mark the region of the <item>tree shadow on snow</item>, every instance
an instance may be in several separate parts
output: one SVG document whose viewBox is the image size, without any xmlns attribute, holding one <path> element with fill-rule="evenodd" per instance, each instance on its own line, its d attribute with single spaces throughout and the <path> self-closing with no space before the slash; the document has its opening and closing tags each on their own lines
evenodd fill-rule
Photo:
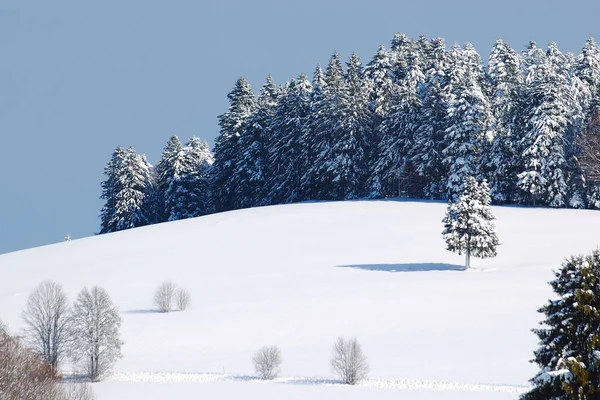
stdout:
<svg viewBox="0 0 600 400">
<path fill-rule="evenodd" d="M 368 264 L 346 265 L 339 265 L 338 268 L 351 268 L 369 271 L 399 272 L 415 272 L 438 271 L 464 271 L 466 270 L 464 266 L 460 265 L 441 263 L 404 263 L 402 264 Z"/>
</svg>

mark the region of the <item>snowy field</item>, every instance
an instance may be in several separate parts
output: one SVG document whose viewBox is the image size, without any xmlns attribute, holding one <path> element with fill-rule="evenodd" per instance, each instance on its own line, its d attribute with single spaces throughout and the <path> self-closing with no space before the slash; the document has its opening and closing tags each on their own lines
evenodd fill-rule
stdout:
<svg viewBox="0 0 600 400">
<path fill-rule="evenodd" d="M 45 278 L 61 283 L 72 300 L 83 286 L 105 286 L 122 315 L 123 357 L 116 366 L 114 376 L 93 386 L 99 400 L 119 399 L 212 398 L 308 399 L 392 399 L 514 399 L 525 390 L 537 367 L 528 362 L 538 342 L 531 331 L 542 317 L 535 311 L 552 295 L 548 282 L 566 255 L 593 250 L 600 242 L 600 212 L 590 211 L 494 207 L 501 246 L 496 259 L 472 259 L 473 270 L 462 271 L 463 257 L 446 251 L 441 235 L 445 203 L 389 201 L 359 201 L 353 202 L 300 204 L 242 210 L 78 240 L 0 256 L 0 317 L 16 332 L 24 326 L 19 316 L 30 291 Z M 357 337 L 370 361 L 370 379 L 357 388 L 339 385 L 328 364 L 333 342 L 340 335 Z M 169 279 L 191 291 L 193 306 L 185 312 L 156 313 L 151 299 L 158 283 Z M 283 354 L 282 378 L 267 384 L 252 378 L 251 355 L 262 345 L 279 345 Z"/>
</svg>

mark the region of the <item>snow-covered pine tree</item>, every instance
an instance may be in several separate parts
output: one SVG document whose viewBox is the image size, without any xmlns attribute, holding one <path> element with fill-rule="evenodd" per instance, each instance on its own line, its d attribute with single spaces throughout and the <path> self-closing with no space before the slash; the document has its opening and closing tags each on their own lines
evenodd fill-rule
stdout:
<svg viewBox="0 0 600 400">
<path fill-rule="evenodd" d="M 575 77 L 571 77 L 571 85 L 576 101 L 580 106 L 581 117 L 578 122 L 571 123 L 572 126 L 568 140 L 567 159 L 569 167 L 569 180 L 570 198 L 569 203 L 570 207 L 586 206 L 600 208 L 600 185 L 592 179 L 591 181 L 582 167 L 581 159 L 585 158 L 585 153 L 590 149 L 589 145 L 596 142 L 595 137 L 590 135 L 598 135 L 597 129 L 588 129 L 595 125 L 600 107 L 600 49 L 592 36 L 586 42 L 580 54 L 577 58 L 574 69 Z"/>
<path fill-rule="evenodd" d="M 234 193 L 233 207 L 237 209 L 250 207 L 265 204 L 267 178 L 269 177 L 268 166 L 268 147 L 272 142 L 272 129 L 273 119 L 278 99 L 278 91 L 270 75 L 262 87 L 256 103 L 256 111 L 244 122 L 240 131 L 240 135 L 237 146 L 238 158 L 234 175 L 231 179 Z"/>
<path fill-rule="evenodd" d="M 534 361 L 541 369 L 531 381 L 534 387 L 522 396 L 521 400 L 546 400 L 550 399 L 563 400 L 575 399 L 580 400 L 600 399 L 600 298 L 597 294 L 600 290 L 600 251 L 596 250 L 588 255 L 572 256 L 562 264 L 562 268 L 555 273 L 555 280 L 550 283 L 558 299 L 550 301 L 538 311 L 546 315 L 541 328 L 533 330 L 540 339 L 539 347 L 535 352 Z"/>
<path fill-rule="evenodd" d="M 392 61 L 390 55 L 382 44 L 376 53 L 365 68 L 365 78 L 369 83 L 370 92 L 369 97 L 374 120 L 374 125 L 376 128 L 383 119 L 384 119 L 388 112 L 390 99 L 394 90 L 392 66 Z"/>
<path fill-rule="evenodd" d="M 565 59 L 558 49 L 555 43 L 550 43 L 545 57 L 537 61 L 538 64 L 529 65 L 529 70 L 526 79 L 527 88 L 526 95 L 530 102 L 526 117 L 525 131 L 520 143 L 522 164 L 522 171 L 518 175 L 518 187 L 523 192 L 522 199 L 533 204 L 540 201 L 553 207 L 564 207 L 567 199 L 567 186 L 565 176 L 565 136 L 568 126 L 568 120 L 570 113 L 570 107 L 568 74 L 565 70 Z"/>
<path fill-rule="evenodd" d="M 494 120 L 494 124 L 491 130 L 494 134 L 489 151 L 485 152 L 482 162 L 482 171 L 489 183 L 492 200 L 500 203 L 516 201 L 516 187 L 519 159 L 517 152 L 519 127 L 522 105 L 521 89 L 522 85 L 521 62 L 519 55 L 503 39 L 498 39 L 495 44 L 489 56 L 485 88 L 488 95 Z"/>
<path fill-rule="evenodd" d="M 169 192 L 172 193 L 169 221 L 184 219 L 205 215 L 211 212 L 210 195 L 210 169 L 214 161 L 213 157 L 206 142 L 196 137 L 192 137 L 183 150 L 183 156 L 181 162 L 181 169 L 179 173 L 170 185 Z"/>
<path fill-rule="evenodd" d="M 157 207 L 159 214 L 159 222 L 171 221 L 175 219 L 174 212 L 177 201 L 177 190 L 173 183 L 179 180 L 183 171 L 183 161 L 184 153 L 182 144 L 177 136 L 173 134 L 163 149 L 160 161 L 155 168 L 155 182 L 157 194 L 156 196 L 159 203 Z"/>
<path fill-rule="evenodd" d="M 237 148 L 238 141 L 243 124 L 254 112 L 256 108 L 255 96 L 250 85 L 245 78 L 241 77 L 237 81 L 232 91 L 227 95 L 230 105 L 227 112 L 219 116 L 220 133 L 215 142 L 214 150 L 215 160 L 212 169 L 212 203 L 217 211 L 224 211 L 234 209 L 235 188 L 231 183 L 236 170 L 236 166 L 240 155 Z"/>
<path fill-rule="evenodd" d="M 599 95 L 598 90 L 600 87 L 600 49 L 592 36 L 586 42 L 580 54 L 577 58 L 575 69 L 575 73 L 577 77 L 587 84 L 591 93 L 595 97 Z"/>
<path fill-rule="evenodd" d="M 448 199 L 455 201 L 463 191 L 462 186 L 468 176 L 476 176 L 479 172 L 480 158 L 487 145 L 490 136 L 488 131 L 493 119 L 488 101 L 482 90 L 481 85 L 483 75 L 480 57 L 472 46 L 468 42 L 462 49 L 457 46 L 453 48 L 446 74 L 450 98 L 447 108 L 447 125 L 445 131 L 444 141 L 446 145 L 443 151 L 443 163 L 448 170 L 448 178 L 446 186 Z"/>
<path fill-rule="evenodd" d="M 151 165 L 146 161 L 145 156 L 138 155 L 131 146 L 126 150 L 119 146 L 114 152 L 104 171 L 107 178 L 102 184 L 102 193 L 101 198 L 106 200 L 101 212 L 101 225 L 100 234 L 108 233 L 146 225 L 148 224 L 142 209 L 145 192 L 145 188 Z"/>
<path fill-rule="evenodd" d="M 314 167 L 318 156 L 321 150 L 321 146 L 324 134 L 320 127 L 325 126 L 327 118 L 325 111 L 326 100 L 325 94 L 327 83 L 324 74 L 320 65 L 317 65 L 313 74 L 312 85 L 312 89 L 309 98 L 309 111 L 306 121 L 303 134 L 303 144 L 305 149 L 306 159 L 306 168 L 303 172 L 300 178 L 300 191 L 304 199 L 313 200 L 317 198 L 317 182 L 315 174 L 318 170 Z"/>
<path fill-rule="evenodd" d="M 443 220 L 444 228 L 442 234 L 448 250 L 460 254 L 464 253 L 466 258 L 465 267 L 470 269 L 470 257 L 486 258 L 495 257 L 497 253 L 498 239 L 496 235 L 494 221 L 495 217 L 492 213 L 490 205 L 491 200 L 486 182 L 478 183 L 474 177 L 469 176 L 465 178 L 462 192 L 456 202 L 448 204 L 447 212 Z"/>
<path fill-rule="evenodd" d="M 369 142 L 371 138 L 372 128 L 369 106 L 368 93 L 365 89 L 363 71 L 357 55 L 352 55 L 348 63 L 348 75 L 344 76 L 343 67 L 336 52 L 330 60 L 325 76 L 326 85 L 323 90 L 323 107 L 318 110 L 318 125 L 312 137 L 318 145 L 316 160 L 307 173 L 312 179 L 315 199 L 326 200 L 339 200 L 355 198 L 364 194 L 367 170 L 366 166 Z"/>
<path fill-rule="evenodd" d="M 307 197 L 302 190 L 301 179 L 309 165 L 309 149 L 306 142 L 309 137 L 306 132 L 308 128 L 308 120 L 311 110 L 310 106 L 312 86 L 305 74 L 301 74 L 297 79 L 292 79 L 281 97 L 272 122 L 273 135 L 269 152 L 269 169 L 272 173 L 268 182 L 267 204 L 273 204 L 288 203 L 302 200 Z"/>
<path fill-rule="evenodd" d="M 447 169 L 442 163 L 443 157 L 442 152 L 445 146 L 444 140 L 447 118 L 447 104 L 449 97 L 446 85 L 446 72 L 448 61 L 448 57 L 443 38 L 434 38 L 426 48 L 428 64 L 425 74 L 424 90 L 421 91 L 421 106 L 416 119 L 414 137 L 414 142 L 409 153 L 411 162 L 422 181 L 424 197 L 436 199 L 446 198 Z"/>
<path fill-rule="evenodd" d="M 422 185 L 412 164 L 409 154 L 413 146 L 417 120 L 421 104 L 420 94 L 425 78 L 421 68 L 419 53 L 414 45 L 406 50 L 404 69 L 401 73 L 402 78 L 394 86 L 394 93 L 389 102 L 389 110 L 388 114 L 380 126 L 380 138 L 378 146 L 378 150 L 375 154 L 373 172 L 369 181 L 370 198 L 404 195 L 415 196 L 422 195 Z"/>
<path fill-rule="evenodd" d="M 408 68 L 409 58 L 414 58 L 414 51 L 417 47 L 413 41 L 404 33 L 395 33 L 391 41 L 390 52 L 390 60 L 392 64 L 392 77 L 394 83 L 398 83 L 403 79 Z"/>
</svg>

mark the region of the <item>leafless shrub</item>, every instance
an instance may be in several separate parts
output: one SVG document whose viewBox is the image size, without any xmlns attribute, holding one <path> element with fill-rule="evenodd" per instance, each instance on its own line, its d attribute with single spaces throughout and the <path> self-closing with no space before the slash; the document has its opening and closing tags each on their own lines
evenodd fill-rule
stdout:
<svg viewBox="0 0 600 400">
<path fill-rule="evenodd" d="M 161 283 L 157 289 L 154 296 L 154 302 L 158 309 L 162 312 L 170 312 L 171 308 L 174 296 L 175 296 L 176 288 L 175 284 L 169 281 L 164 281 L 166 282 Z"/>
<path fill-rule="evenodd" d="M 83 382 L 74 382 L 72 383 L 64 383 L 61 388 L 62 394 L 61 400 L 96 400 L 94 395 L 91 387 L 89 383 Z"/>
<path fill-rule="evenodd" d="M 24 342 L 19 338 L 11 335 L 8 331 L 4 330 L 0 332 L 0 399 L 39 400 L 61 400 L 61 393 L 56 382 L 56 375 L 52 369 L 37 353 L 25 346 Z"/>
<path fill-rule="evenodd" d="M 25 335 L 28 340 L 54 371 L 57 371 L 59 362 L 63 356 L 67 335 L 70 312 L 66 295 L 63 290 L 62 286 L 52 281 L 44 281 L 29 295 L 27 303 L 22 315 L 22 317 L 26 325 Z"/>
<path fill-rule="evenodd" d="M 277 346 L 265 346 L 258 350 L 254 355 L 252 359 L 256 374 L 262 379 L 269 380 L 274 379 L 279 373 L 282 362 L 281 353 Z"/>
<path fill-rule="evenodd" d="M 183 311 L 187 309 L 189 306 L 191 301 L 191 297 L 190 292 L 183 288 L 177 288 L 175 299 L 177 308 L 179 311 Z"/>
<path fill-rule="evenodd" d="M 366 356 L 363 353 L 361 347 L 356 338 L 352 338 L 347 341 L 342 337 L 339 337 L 334 344 L 333 352 L 331 360 L 331 365 L 333 369 L 341 378 L 347 384 L 354 385 L 367 377 L 369 370 Z"/>
<path fill-rule="evenodd" d="M 103 288 L 96 286 L 89 290 L 85 288 L 80 292 L 74 305 L 70 333 L 70 351 L 73 362 L 81 367 L 82 371 L 93 381 L 99 380 L 106 374 L 121 355 L 121 347 L 122 343 L 120 339 L 119 328 L 121 324 L 121 319 L 108 294 Z"/>
</svg>

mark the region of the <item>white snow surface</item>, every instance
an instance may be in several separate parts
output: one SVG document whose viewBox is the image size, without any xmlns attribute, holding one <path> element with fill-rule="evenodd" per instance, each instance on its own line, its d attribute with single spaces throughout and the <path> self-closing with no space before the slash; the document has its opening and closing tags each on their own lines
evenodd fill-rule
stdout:
<svg viewBox="0 0 600 400">
<path fill-rule="evenodd" d="M 394 398 L 445 399 L 513 399 L 528 388 L 528 381 L 538 370 L 530 361 L 538 340 L 531 331 L 543 317 L 535 311 L 553 296 L 548 282 L 567 255 L 594 250 L 600 241 L 600 213 L 596 211 L 507 207 L 493 207 L 500 244 L 497 258 L 472 260 L 473 270 L 462 270 L 463 257 L 446 251 L 441 233 L 446 204 L 435 202 L 388 201 L 354 201 L 294 204 L 235 211 L 61 243 L 0 256 L 0 318 L 16 333 L 24 327 L 20 315 L 29 293 L 41 281 L 49 278 L 62 284 L 72 300 L 83 286 L 99 285 L 105 287 L 122 314 L 123 357 L 116 366 L 113 376 L 93 387 L 99 399 L 224 398 L 245 397 L 267 399 Z M 370 361 L 370 378 L 358 387 L 341 386 L 328 365 L 333 341 L 339 336 L 357 337 Z M 157 313 L 152 303 L 153 291 L 162 280 L 170 280 L 192 292 L 192 306 L 184 312 Z M 271 383 L 252 379 L 251 355 L 263 345 L 279 345 L 283 354 L 282 377 Z"/>
</svg>

